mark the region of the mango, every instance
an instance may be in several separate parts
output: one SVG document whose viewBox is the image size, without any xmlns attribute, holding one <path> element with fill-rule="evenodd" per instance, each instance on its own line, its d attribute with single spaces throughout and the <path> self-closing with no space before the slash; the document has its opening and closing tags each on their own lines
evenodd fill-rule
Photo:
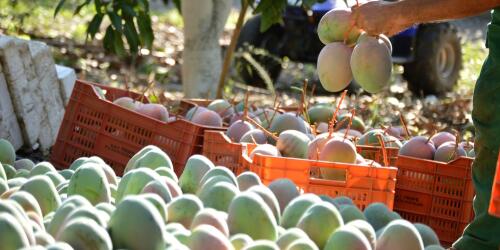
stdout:
<svg viewBox="0 0 500 250">
<path fill-rule="evenodd" d="M 443 132 L 439 132 L 433 135 L 430 140 L 432 141 L 435 147 L 435 148 L 439 148 L 440 146 L 446 142 L 455 142 L 456 140 L 456 139 L 455 135 L 445 131 L 441 131 Z"/>
<path fill-rule="evenodd" d="M 200 225 L 194 229 L 189 239 L 188 244 L 189 249 L 194 250 L 214 249 L 227 250 L 232 250 L 233 248 L 230 241 L 217 229 L 210 225 Z"/>
<path fill-rule="evenodd" d="M 253 172 L 247 171 L 244 172 L 237 176 L 237 180 L 238 186 L 240 191 L 244 191 L 253 186 L 259 185 L 263 184 L 262 183 L 259 176 Z"/>
<path fill-rule="evenodd" d="M 95 205 L 101 202 L 110 202 L 111 198 L 111 193 L 109 184 L 104 172 L 101 167 L 94 163 L 86 163 L 78 168 L 72 176 L 69 182 L 67 193 L 69 195 L 73 195 L 77 194 L 82 196 L 89 200 L 91 204 Z"/>
<path fill-rule="evenodd" d="M 111 217 L 108 226 L 108 231 L 115 249 L 124 248 L 134 250 L 140 249 L 163 250 L 165 247 L 165 238 L 164 225 L 160 214 L 153 205 L 144 199 L 136 196 L 128 196 L 119 203 Z M 130 216 L 132 214 L 135 216 Z"/>
<path fill-rule="evenodd" d="M 335 8 L 326 13 L 321 19 L 318 25 L 318 30 L 317 30 L 319 38 L 323 44 L 327 45 L 333 42 L 343 42 L 347 33 L 347 44 L 354 44 L 357 40 L 362 31 L 355 27 L 352 27 L 353 19 L 351 10 L 347 8 Z"/>
<path fill-rule="evenodd" d="M 202 201 L 205 207 L 215 209 L 219 211 L 228 211 L 229 206 L 232 200 L 239 192 L 238 188 L 231 184 L 224 182 L 220 182 L 207 187 L 202 189 L 199 195 L 200 200 Z"/>
<path fill-rule="evenodd" d="M 280 249 L 288 249 L 289 246 L 295 241 L 301 239 L 309 239 L 309 238 L 305 232 L 300 229 L 296 228 L 289 228 L 289 229 L 285 231 L 285 233 L 280 236 L 276 242 Z"/>
<path fill-rule="evenodd" d="M 306 193 L 294 199 L 287 205 L 283 211 L 282 217 L 280 223 L 280 225 L 286 229 L 291 228 L 296 226 L 299 220 L 307 209 L 313 205 L 317 203 L 321 202 L 321 200 L 318 196 L 314 194 Z"/>
<path fill-rule="evenodd" d="M 244 249 L 245 250 L 279 250 L 278 246 L 273 241 L 267 240 L 256 240 L 247 245 Z"/>
<path fill-rule="evenodd" d="M 13 165 L 15 163 L 16 155 L 15 150 L 11 143 L 8 140 L 4 139 L 0 139 L 0 163 L 3 164 Z"/>
<path fill-rule="evenodd" d="M 307 209 L 299 220 L 297 227 L 305 232 L 316 244 L 319 248 L 323 249 L 325 246 L 330 235 L 336 230 L 344 224 L 341 215 L 335 207 L 329 203 L 325 202 L 321 202 L 313 205 Z"/>
<path fill-rule="evenodd" d="M 438 147 L 435 152 L 434 159 L 436 161 L 445 162 L 449 162 L 458 158 L 461 156 L 465 157 L 466 155 L 467 157 L 467 152 L 459 145 L 458 145 L 454 142 L 445 142 Z"/>
<path fill-rule="evenodd" d="M 39 231 L 34 234 L 36 243 L 37 245 L 44 246 L 44 247 L 55 243 L 55 241 L 53 237 L 49 234 L 43 231 Z"/>
<path fill-rule="evenodd" d="M 203 204 L 201 200 L 197 197 L 191 194 L 184 194 L 174 199 L 167 205 L 168 217 L 168 222 L 170 223 L 174 222 L 182 224 L 185 228 L 189 228 L 195 215 L 201 210 L 203 209 Z"/>
<path fill-rule="evenodd" d="M 169 113 L 165 106 L 155 103 L 146 103 L 148 104 L 137 105 L 135 111 L 141 114 L 164 122 L 168 122 L 169 114 Z"/>
<path fill-rule="evenodd" d="M 160 214 L 164 222 L 167 222 L 168 220 L 168 214 L 166 206 L 166 204 L 159 195 L 152 193 L 145 193 L 147 194 L 143 194 L 139 195 L 139 197 L 144 199 L 154 206 Z"/>
<path fill-rule="evenodd" d="M 430 227 L 424 224 L 420 223 L 413 223 L 414 226 L 417 230 L 422 239 L 425 248 L 431 245 L 440 245 L 440 242 L 438 237 L 434 230 Z"/>
<path fill-rule="evenodd" d="M 196 193 L 200 184 L 201 179 L 202 179 L 206 172 L 215 167 L 213 163 L 209 159 L 204 156 L 200 155 L 192 155 L 187 161 L 183 172 L 179 179 L 179 185 L 183 193 L 192 193 L 190 194 Z"/>
<path fill-rule="evenodd" d="M 114 100 L 113 103 L 124 108 L 134 111 L 137 109 L 138 105 L 136 105 L 136 101 L 133 99 L 129 97 L 125 96 L 126 97 L 120 97 Z"/>
<path fill-rule="evenodd" d="M 2 232 L 0 235 L 0 240 L 1 248 L 7 250 L 15 250 L 30 246 L 30 244 L 26 235 L 23 230 L 23 229 L 19 223 L 13 215 L 6 213 L 0 213 L 0 231 Z"/>
<path fill-rule="evenodd" d="M 12 194 L 9 198 L 9 199 L 14 201 L 20 205 L 26 213 L 30 211 L 33 212 L 38 215 L 38 216 L 43 217 L 41 209 L 38 203 L 38 202 L 33 195 L 27 192 L 23 191 L 19 191 Z"/>
<path fill-rule="evenodd" d="M 351 60 L 353 49 L 341 42 L 334 42 L 328 44 L 321 50 L 317 60 L 317 70 L 320 82 L 324 89 L 330 92 L 338 92 L 343 90 L 351 83 L 353 76 L 351 69 Z"/>
<path fill-rule="evenodd" d="M 210 110 L 203 110 L 205 111 L 195 113 L 192 118 L 192 122 L 200 125 L 214 127 L 222 127 L 223 123 L 221 116 L 215 112 Z"/>
<path fill-rule="evenodd" d="M 235 250 L 240 250 L 244 248 L 248 245 L 253 242 L 252 238 L 249 236 L 245 234 L 236 234 L 230 237 L 230 241 L 233 246 Z"/>
<path fill-rule="evenodd" d="M 407 250 L 423 250 L 424 248 L 423 242 L 421 238 L 417 229 L 410 222 L 403 220 L 396 220 L 389 223 L 382 232 L 377 241 L 376 250 L 390 250 L 401 249 L 402 245 Z"/>
<path fill-rule="evenodd" d="M 94 221 L 90 219 L 84 218 L 76 218 L 69 222 L 69 223 L 64 229 L 58 239 L 67 243 L 75 249 L 93 249 L 112 250 L 113 248 L 112 242 L 110 237 L 104 228 L 100 226 Z"/>
<path fill-rule="evenodd" d="M 59 206 L 61 202 L 60 196 L 57 192 L 55 187 L 49 177 L 41 175 L 42 176 L 36 176 L 32 177 L 23 184 L 20 188 L 20 190 L 25 191 L 33 195 L 37 201 L 40 206 L 42 213 L 44 216 L 51 212 L 56 210 Z"/>
<path fill-rule="evenodd" d="M 287 250 L 319 250 L 319 249 L 315 244 L 314 242 L 313 242 L 309 239 L 300 239 L 291 243 Z"/>
<path fill-rule="evenodd" d="M 215 99 L 217 100 L 213 100 L 207 107 L 207 109 L 211 110 L 219 114 L 223 118 L 231 116 L 234 112 L 234 108 L 232 108 L 232 106 L 227 100 L 221 99 Z"/>
<path fill-rule="evenodd" d="M 259 145 L 252 150 L 249 155 L 249 158 L 253 160 L 253 159 L 256 154 L 260 154 L 264 155 L 278 157 L 276 156 L 281 156 L 281 154 L 277 148 L 277 147 L 274 146 L 270 144 L 263 144 Z"/>
<path fill-rule="evenodd" d="M 38 175 L 42 175 L 49 172 L 57 172 L 57 171 L 53 165 L 51 163 L 47 162 L 41 162 L 37 164 L 36 164 L 30 172 L 30 177 Z"/>
<path fill-rule="evenodd" d="M 65 169 L 59 172 L 59 174 L 64 178 L 67 180 L 70 180 L 71 176 L 73 175 L 75 171 L 70 169 Z"/>
<path fill-rule="evenodd" d="M 24 169 L 28 171 L 31 171 L 35 165 L 32 160 L 25 158 L 27 159 L 22 159 L 15 161 L 13 165 L 16 170 Z"/>
<path fill-rule="evenodd" d="M 287 130 L 280 133 L 276 146 L 283 156 L 288 157 L 299 158 L 306 159 L 308 151 L 308 146 L 311 140 L 305 134 L 295 130 Z"/>
<path fill-rule="evenodd" d="M 117 204 L 124 198 L 129 195 L 140 194 L 144 187 L 150 182 L 154 180 L 161 181 L 161 178 L 155 171 L 148 168 L 139 168 L 130 171 L 125 174 L 119 183 L 117 189 L 116 196 L 115 200 Z"/>
<path fill-rule="evenodd" d="M 243 192 L 236 196 L 232 201 L 229 207 L 227 220 L 229 229 L 231 235 L 241 233 L 249 235 L 253 240 L 266 239 L 273 241 L 277 239 L 277 226 L 276 221 L 271 210 L 260 196 L 252 192 Z"/>
<path fill-rule="evenodd" d="M 248 192 L 253 192 L 257 194 L 263 199 L 266 204 L 271 210 L 272 211 L 277 224 L 281 223 L 280 222 L 281 214 L 281 210 L 277 199 L 273 192 L 267 187 L 262 185 L 258 185 L 260 186 L 254 186 L 248 189 Z"/>
<path fill-rule="evenodd" d="M 239 142 L 244 143 L 250 143 L 263 144 L 267 143 L 268 139 L 267 136 L 262 130 L 258 129 L 252 129 L 243 134 L 244 135 L 240 138 Z"/>
<path fill-rule="evenodd" d="M 293 199 L 297 198 L 300 194 L 297 187 L 294 182 L 289 179 L 285 178 L 280 178 L 271 182 L 268 186 L 269 188 L 273 193 L 278 201 L 279 207 L 280 207 L 280 211 L 282 214 L 285 208 Z"/>
<path fill-rule="evenodd" d="M 349 225 L 344 225 L 332 233 L 323 249 L 328 250 L 338 250 L 351 249 L 368 250 L 372 249 L 370 244 L 364 235 L 364 234 L 359 231 L 356 227 Z"/>
<path fill-rule="evenodd" d="M 354 80 L 366 91 L 370 93 L 377 93 L 387 87 L 392 73 L 392 67 L 393 67 L 391 55 L 385 43 L 381 38 L 369 37 L 359 42 L 354 48 L 351 55 L 350 64 Z"/>
<path fill-rule="evenodd" d="M 175 173 L 172 168 L 164 167 L 159 167 L 154 170 L 161 176 L 164 176 L 169 178 L 175 182 L 176 183 L 178 183 L 178 178 L 176 174 Z"/>
<path fill-rule="evenodd" d="M 365 236 L 369 243 L 371 247 L 371 249 L 375 249 L 377 237 L 376 236 L 375 230 L 373 228 L 367 221 L 363 220 L 354 220 L 347 223 L 347 225 L 352 226 L 358 229 Z"/>
<path fill-rule="evenodd" d="M 195 216 L 190 226 L 190 229 L 193 230 L 198 226 L 202 225 L 204 224 L 213 226 L 215 228 L 221 232 L 225 237 L 229 237 L 229 229 L 226 221 L 224 217 L 220 212 L 214 209 L 210 208 L 205 208 L 201 210 L 195 215 Z"/>
<path fill-rule="evenodd" d="M 421 136 L 417 136 L 412 138 L 403 145 L 399 151 L 400 156 L 401 155 L 406 156 L 423 159 L 430 159 L 428 160 L 434 159 L 434 155 L 436 150 L 434 145 L 433 142 L 428 140 L 428 138 Z"/>
<path fill-rule="evenodd" d="M 359 210 L 356 206 L 348 205 L 342 205 L 339 210 L 345 224 L 346 223 L 356 220 L 366 220 L 366 218 L 361 210 Z"/>
<path fill-rule="evenodd" d="M 242 120 L 238 120 L 230 125 L 226 132 L 226 135 L 234 142 L 240 142 L 240 141 L 244 134 L 253 129 L 254 129 L 253 125 L 249 122 Z"/>
<path fill-rule="evenodd" d="M 299 117 L 293 114 L 289 113 L 283 113 L 285 114 L 280 114 L 275 116 L 271 123 L 270 129 L 270 132 L 276 133 L 278 136 L 282 132 L 286 130 L 296 130 L 303 133 L 307 133 L 307 130 L 305 122 Z"/>
</svg>

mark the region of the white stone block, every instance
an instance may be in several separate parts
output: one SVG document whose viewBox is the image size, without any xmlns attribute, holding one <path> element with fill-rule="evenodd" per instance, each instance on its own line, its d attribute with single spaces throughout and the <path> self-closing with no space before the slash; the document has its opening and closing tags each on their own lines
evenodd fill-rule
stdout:
<svg viewBox="0 0 500 250">
<path fill-rule="evenodd" d="M 26 78 L 28 82 L 28 86 L 31 93 L 31 96 L 36 104 L 37 107 L 40 111 L 40 129 L 39 136 L 38 140 L 42 151 L 48 153 L 48 151 L 53 144 L 55 140 L 53 134 L 49 121 L 48 112 L 43 98 L 44 94 L 36 71 L 34 62 L 32 58 L 29 46 L 29 41 L 15 38 L 14 40 L 19 53 L 20 58 L 24 67 L 24 71 Z"/>
<path fill-rule="evenodd" d="M 22 60 L 21 55 L 22 48 L 18 49 L 14 39 L 6 36 L 0 36 L 0 59 L 14 109 L 20 127 L 26 144 L 32 147 L 36 145 L 39 138 L 41 129 L 43 108 L 37 99 L 36 90 L 31 87 L 28 78 L 32 77 L 33 72 L 25 71 L 25 62 Z M 29 55 L 29 49 L 24 48 L 27 52 Z"/>
<path fill-rule="evenodd" d="M 13 108 L 6 81 L 2 71 L 1 63 L 0 66 L 0 138 L 10 141 L 13 146 L 17 150 L 23 146 L 23 140 L 20 128 L 15 114 Z"/>
<path fill-rule="evenodd" d="M 57 76 L 59 80 L 60 84 L 61 95 L 65 105 L 67 105 L 70 99 L 73 88 L 77 79 L 76 74 L 74 69 L 65 66 L 57 65 L 56 66 Z"/>
<path fill-rule="evenodd" d="M 61 96 L 59 81 L 58 79 L 54 61 L 49 47 L 45 43 L 34 41 L 29 41 L 29 47 L 33 62 L 38 79 L 42 95 L 43 104 L 46 112 L 48 121 L 51 131 L 52 144 L 55 142 L 64 114 L 64 105 Z"/>
</svg>

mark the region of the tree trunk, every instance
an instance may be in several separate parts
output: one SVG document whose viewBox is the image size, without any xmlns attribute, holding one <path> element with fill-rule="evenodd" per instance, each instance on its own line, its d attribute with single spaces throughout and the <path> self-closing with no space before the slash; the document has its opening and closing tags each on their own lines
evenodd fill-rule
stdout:
<svg viewBox="0 0 500 250">
<path fill-rule="evenodd" d="M 183 90 L 186 98 L 214 98 L 216 94 L 217 85 L 220 75 L 222 63 L 222 54 L 219 40 L 230 12 L 232 4 L 232 0 L 182 0 L 182 14 L 184 22 L 184 43 L 182 73 Z"/>
</svg>

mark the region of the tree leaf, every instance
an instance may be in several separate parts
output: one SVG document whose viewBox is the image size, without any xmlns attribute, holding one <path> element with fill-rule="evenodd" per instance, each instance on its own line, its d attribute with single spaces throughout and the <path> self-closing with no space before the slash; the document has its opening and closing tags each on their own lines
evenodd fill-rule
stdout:
<svg viewBox="0 0 500 250">
<path fill-rule="evenodd" d="M 105 15 L 101 13 L 97 13 L 99 14 L 94 15 L 87 28 L 87 35 L 90 36 L 91 40 L 95 38 L 95 34 L 98 32 L 104 16 Z"/>
<path fill-rule="evenodd" d="M 111 24 L 106 28 L 105 35 L 103 39 L 103 45 L 105 50 L 109 52 L 115 53 L 114 50 L 114 31 Z"/>
<path fill-rule="evenodd" d="M 126 55 L 126 52 L 122 38 L 122 37 L 121 33 L 115 30 L 112 31 L 114 31 L 113 40 L 113 45 L 114 50 L 117 55 L 122 57 Z"/>
<path fill-rule="evenodd" d="M 115 29 L 120 32 L 122 32 L 122 20 L 120 16 L 115 12 L 111 11 L 108 11 L 107 13 L 114 28 Z"/>
<path fill-rule="evenodd" d="M 286 8 L 287 4 L 287 0 L 263 0 L 258 3 L 254 13 L 261 13 L 261 23 L 260 32 L 264 32 L 274 24 L 279 23 L 284 23 L 282 18 Z"/>
<path fill-rule="evenodd" d="M 55 18 L 59 11 L 60 11 L 66 0 L 60 0 L 55 9 L 54 14 L 54 18 Z"/>
<path fill-rule="evenodd" d="M 136 16 L 136 13 L 131 6 L 125 3 L 122 3 L 121 6 L 122 12 L 123 10 L 122 15 L 124 18 L 128 17 L 132 17 Z"/>
<path fill-rule="evenodd" d="M 151 19 L 149 15 L 143 12 L 139 12 L 139 15 L 137 19 L 138 26 L 140 34 L 141 42 L 143 45 L 149 49 L 153 48 L 152 47 L 153 42 L 154 38 L 154 32 L 153 34 Z"/>
<path fill-rule="evenodd" d="M 135 26 L 133 20 L 126 20 L 125 23 L 123 33 L 125 36 L 128 44 L 131 51 L 135 53 L 139 51 L 138 50 L 140 45 L 139 37 Z"/>
<path fill-rule="evenodd" d="M 181 7 L 181 0 L 172 0 L 172 1 L 176 7 L 180 14 L 182 14 Z"/>
<path fill-rule="evenodd" d="M 86 0 L 85 2 L 77 6 L 73 14 L 76 15 L 78 15 L 80 13 L 81 9 L 87 5 L 90 5 L 88 4 L 92 1 L 90 0 Z"/>
</svg>

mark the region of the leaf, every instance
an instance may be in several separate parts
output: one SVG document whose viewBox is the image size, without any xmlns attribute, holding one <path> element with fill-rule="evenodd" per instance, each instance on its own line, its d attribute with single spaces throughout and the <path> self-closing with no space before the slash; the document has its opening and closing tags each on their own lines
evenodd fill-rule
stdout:
<svg viewBox="0 0 500 250">
<path fill-rule="evenodd" d="M 122 15 L 124 18 L 128 17 L 132 17 L 136 16 L 136 13 L 131 6 L 125 3 L 122 3 L 121 6 L 122 12 L 123 10 Z"/>
<path fill-rule="evenodd" d="M 54 18 L 55 18 L 59 11 L 60 11 L 66 0 L 60 0 L 55 9 L 54 14 Z"/>
<path fill-rule="evenodd" d="M 148 0 L 140 0 L 139 3 L 139 5 L 143 11 L 148 12 L 149 10 L 149 4 Z"/>
<path fill-rule="evenodd" d="M 125 22 L 123 34 L 124 34 L 129 45 L 130 50 L 135 53 L 138 52 L 138 49 L 140 45 L 139 37 L 135 26 L 133 20 L 126 20 Z"/>
<path fill-rule="evenodd" d="M 270 77 L 268 73 L 261 64 L 254 59 L 250 53 L 246 52 L 245 51 L 242 55 L 242 56 L 256 71 L 261 78 L 262 78 L 265 83 L 267 88 L 272 94 L 273 95 L 275 94 L 274 87 L 274 86 Z"/>
<path fill-rule="evenodd" d="M 104 14 L 98 13 L 100 14 L 96 14 L 90 22 L 87 28 L 87 35 L 91 37 L 93 39 L 95 38 L 95 34 L 98 32 L 104 16 Z"/>
<path fill-rule="evenodd" d="M 287 4 L 287 0 L 261 0 L 255 10 L 255 13 L 261 13 L 261 24 L 260 31 L 263 32 L 270 28 L 274 24 L 279 23 L 283 23 L 282 17 L 285 11 Z"/>
<path fill-rule="evenodd" d="M 81 9 L 87 5 L 92 1 L 90 0 L 86 0 L 86 1 L 78 6 L 77 7 L 74 12 L 74 13 L 72 14 L 77 15 L 80 13 Z"/>
<path fill-rule="evenodd" d="M 96 12 L 98 13 L 102 13 L 101 6 L 102 8 L 102 4 L 100 0 L 94 0 L 94 4 Z"/>
<path fill-rule="evenodd" d="M 114 53 L 114 31 L 111 24 L 106 28 L 105 35 L 103 39 L 103 43 L 105 50 L 110 52 Z"/>
<path fill-rule="evenodd" d="M 139 15 L 137 19 L 138 26 L 140 34 L 141 42 L 143 45 L 149 49 L 153 48 L 152 47 L 153 42 L 154 38 L 154 32 L 153 34 L 151 19 L 149 15 L 143 12 L 139 12 Z"/>
<path fill-rule="evenodd" d="M 126 51 L 124 47 L 124 44 L 122 38 L 121 33 L 115 30 L 114 29 L 113 42 L 114 47 L 113 45 L 114 50 L 117 55 L 122 57 L 126 55 Z"/>
<path fill-rule="evenodd" d="M 115 12 L 111 11 L 108 11 L 107 13 L 113 26 L 117 31 L 122 32 L 122 20 L 120 16 Z"/>
</svg>

